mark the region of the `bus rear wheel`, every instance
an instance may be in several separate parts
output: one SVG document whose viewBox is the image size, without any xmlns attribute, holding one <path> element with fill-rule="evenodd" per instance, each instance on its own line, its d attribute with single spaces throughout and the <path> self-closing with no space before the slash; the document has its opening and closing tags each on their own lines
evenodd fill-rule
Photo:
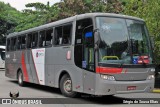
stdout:
<svg viewBox="0 0 160 107">
<path fill-rule="evenodd" d="M 20 86 L 24 86 L 23 75 L 22 71 L 20 70 L 18 73 L 18 77 L 17 80 L 18 78 L 18 83 Z"/>
<path fill-rule="evenodd" d="M 60 83 L 60 89 L 63 95 L 67 97 L 76 97 L 77 96 L 77 92 L 72 91 L 72 81 L 69 75 L 66 74 L 61 78 Z"/>
</svg>

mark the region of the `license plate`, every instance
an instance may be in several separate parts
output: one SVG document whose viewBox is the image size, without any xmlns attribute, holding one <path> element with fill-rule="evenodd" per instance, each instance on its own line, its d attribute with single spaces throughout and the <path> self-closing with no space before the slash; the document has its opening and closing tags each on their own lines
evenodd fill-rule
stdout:
<svg viewBox="0 0 160 107">
<path fill-rule="evenodd" d="M 136 90 L 136 86 L 129 86 L 128 85 L 127 90 Z"/>
</svg>

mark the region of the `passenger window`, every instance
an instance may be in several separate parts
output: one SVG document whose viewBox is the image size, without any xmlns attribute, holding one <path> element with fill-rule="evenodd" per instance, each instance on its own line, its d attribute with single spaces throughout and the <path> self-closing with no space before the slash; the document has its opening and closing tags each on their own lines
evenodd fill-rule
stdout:
<svg viewBox="0 0 160 107">
<path fill-rule="evenodd" d="M 34 33 L 32 35 L 32 41 L 31 46 L 32 48 L 36 48 L 37 47 L 38 39 L 38 32 Z"/>
<path fill-rule="evenodd" d="M 32 41 L 31 43 L 32 38 L 32 34 L 28 34 L 27 43 L 27 48 L 31 48 L 31 45 Z"/>
<path fill-rule="evenodd" d="M 16 50 L 16 44 L 17 38 L 12 38 L 11 41 L 11 50 L 14 51 Z"/>
<path fill-rule="evenodd" d="M 26 36 L 22 36 L 21 41 L 21 49 L 25 49 L 26 47 Z"/>
<path fill-rule="evenodd" d="M 20 48 L 21 50 L 21 37 L 22 36 L 18 37 L 17 46 L 18 51 Z"/>
<path fill-rule="evenodd" d="M 72 24 L 58 27 L 56 27 L 55 30 L 54 34 L 55 32 L 54 37 L 54 44 L 56 45 L 69 44 L 71 43 L 71 39 L 72 29 L 72 25 L 70 25 Z"/>
<path fill-rule="evenodd" d="M 54 43 L 56 45 L 61 45 L 62 43 L 62 27 L 58 27 L 56 28 L 55 29 Z"/>
<path fill-rule="evenodd" d="M 41 47 L 45 46 L 45 31 L 41 31 L 39 35 L 39 47 Z"/>
<path fill-rule="evenodd" d="M 63 29 L 63 38 L 62 43 L 65 44 L 70 44 L 71 42 L 71 37 L 72 29 L 72 25 L 66 25 L 68 26 L 64 26 Z"/>
<path fill-rule="evenodd" d="M 51 46 L 52 44 L 52 37 L 53 29 L 50 29 L 46 30 L 46 39 L 45 46 Z"/>
</svg>

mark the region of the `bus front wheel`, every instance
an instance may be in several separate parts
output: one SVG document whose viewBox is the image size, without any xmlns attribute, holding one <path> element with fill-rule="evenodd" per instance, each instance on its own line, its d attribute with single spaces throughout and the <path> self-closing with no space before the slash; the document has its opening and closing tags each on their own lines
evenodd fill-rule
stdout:
<svg viewBox="0 0 160 107">
<path fill-rule="evenodd" d="M 66 74 L 61 78 L 60 83 L 60 89 L 63 95 L 67 97 L 76 97 L 77 93 L 73 91 L 72 90 L 72 81 L 69 75 Z"/>
<path fill-rule="evenodd" d="M 23 74 L 21 70 L 18 72 L 18 79 L 17 77 L 18 81 L 18 84 L 21 86 L 25 85 L 24 84 L 23 78 Z"/>
</svg>

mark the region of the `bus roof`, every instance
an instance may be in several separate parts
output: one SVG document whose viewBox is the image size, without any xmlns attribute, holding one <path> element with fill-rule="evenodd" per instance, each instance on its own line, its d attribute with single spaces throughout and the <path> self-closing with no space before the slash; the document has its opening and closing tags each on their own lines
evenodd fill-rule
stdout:
<svg viewBox="0 0 160 107">
<path fill-rule="evenodd" d="M 71 21 L 78 20 L 86 18 L 90 18 L 98 16 L 107 16 L 121 18 L 131 19 L 136 20 L 143 21 L 145 20 L 135 17 L 126 15 L 111 13 L 86 13 L 84 14 L 76 15 L 68 18 L 62 19 L 57 21 L 42 25 L 37 27 L 31 28 L 30 29 L 19 32 L 15 32 L 8 35 L 7 34 L 7 38 L 12 37 L 19 35 L 21 35 L 32 32 L 39 30 L 39 31 L 50 27 L 59 25 L 71 22 Z"/>
<path fill-rule="evenodd" d="M 125 15 L 121 14 L 109 13 L 85 13 L 87 14 L 83 14 L 77 15 L 77 19 L 79 19 L 80 17 L 80 19 L 88 17 L 92 17 L 101 16 L 107 16 L 110 17 L 108 16 L 113 17 L 122 18 L 131 19 L 135 20 L 144 21 L 143 19 L 136 17 Z"/>
</svg>

